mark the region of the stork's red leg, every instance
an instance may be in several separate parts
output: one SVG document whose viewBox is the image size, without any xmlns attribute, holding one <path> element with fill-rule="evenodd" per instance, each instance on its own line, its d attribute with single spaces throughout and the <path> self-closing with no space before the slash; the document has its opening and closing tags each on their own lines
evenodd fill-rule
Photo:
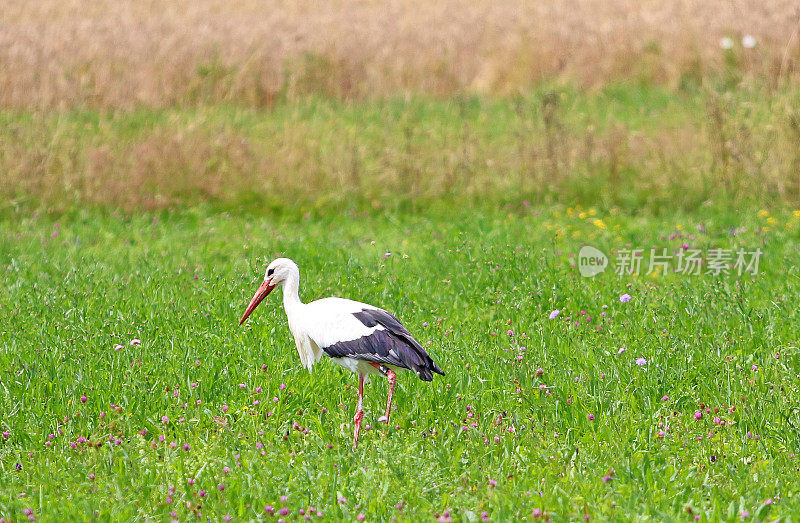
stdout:
<svg viewBox="0 0 800 523">
<path fill-rule="evenodd" d="M 396 374 L 393 370 L 389 369 L 387 371 L 387 379 L 389 384 L 389 388 L 387 402 L 386 412 L 384 421 L 388 424 L 390 415 L 392 398 L 395 387 L 396 379 Z"/>
<path fill-rule="evenodd" d="M 359 384 L 358 399 L 357 410 L 354 419 L 355 429 L 354 427 L 354 432 L 353 449 L 356 450 L 360 431 L 361 423 L 363 416 L 363 397 L 364 377 L 364 373 L 359 373 Z"/>
<path fill-rule="evenodd" d="M 396 373 L 388 367 L 373 362 L 369 364 L 378 369 L 382 374 L 386 375 L 389 385 L 389 389 L 387 403 L 386 414 L 379 419 L 379 421 L 385 421 L 388 425 L 391 406 L 391 403 L 396 381 Z"/>
</svg>

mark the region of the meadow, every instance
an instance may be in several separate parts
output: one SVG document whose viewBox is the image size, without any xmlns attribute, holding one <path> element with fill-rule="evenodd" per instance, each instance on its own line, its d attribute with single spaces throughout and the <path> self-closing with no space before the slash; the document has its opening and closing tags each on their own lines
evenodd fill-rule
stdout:
<svg viewBox="0 0 800 523">
<path fill-rule="evenodd" d="M 0 393 L 0 514 L 9 519 L 66 520 L 231 518 L 237 520 L 283 518 L 398 520 L 634 519 L 645 514 L 660 520 L 793 518 L 798 512 L 797 308 L 800 212 L 722 212 L 712 209 L 658 216 L 624 211 L 531 206 L 515 212 L 468 209 L 444 212 L 285 218 L 217 212 L 209 208 L 129 215 L 80 210 L 67 219 L 29 213 L 1 222 Z M 323 360 L 311 375 L 300 366 L 278 297 L 270 297 L 243 328 L 236 324 L 270 258 L 288 254 L 300 263 L 303 300 L 335 295 L 376 303 L 398 314 L 448 374 L 429 383 L 401 374 L 390 428 L 378 422 L 387 386 L 381 378 L 366 387 L 366 429 L 357 452 L 350 449 L 356 377 Z M 679 249 L 764 249 L 758 274 L 689 275 L 678 273 L 580 277 L 574 255 L 586 243 L 612 255 L 630 246 Z"/>
<path fill-rule="evenodd" d="M 607 0 L 500 2 L 338 0 L 334 2 L 7 0 L 0 11 L 0 461 L 0 521 L 496 521 L 795 521 L 800 518 L 800 375 L 797 371 L 800 279 L 800 20 L 796 2 Z M 382 377 L 367 385 L 364 425 L 358 450 L 350 449 L 358 378 L 323 360 L 309 373 L 302 368 L 278 296 L 270 296 L 242 327 L 237 323 L 273 257 L 293 257 L 301 269 L 301 298 L 307 301 L 333 295 L 373 303 L 397 314 L 446 373 L 429 384 L 400 373 L 390 426 L 379 423 L 388 386 Z M 610 266 L 593 278 L 581 275 L 584 246 L 608 255 Z M 639 271 L 627 271 L 626 254 L 644 252 Z"/>
</svg>

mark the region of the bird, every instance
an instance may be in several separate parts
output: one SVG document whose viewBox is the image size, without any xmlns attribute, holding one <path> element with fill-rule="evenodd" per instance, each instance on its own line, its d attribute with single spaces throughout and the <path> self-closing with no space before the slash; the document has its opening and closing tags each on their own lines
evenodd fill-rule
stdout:
<svg viewBox="0 0 800 523">
<path fill-rule="evenodd" d="M 353 450 L 357 448 L 363 414 L 364 379 L 367 375 L 378 374 L 386 376 L 389 386 L 385 415 L 378 419 L 388 424 L 397 371 L 407 369 L 417 373 L 422 381 L 432 381 L 434 373 L 444 376 L 445 374 L 426 351 L 394 315 L 378 307 L 352 300 L 334 297 L 303 303 L 299 296 L 299 285 L 300 273 L 297 264 L 289 258 L 277 258 L 268 265 L 264 278 L 239 321 L 241 326 L 256 308 L 276 286 L 283 285 L 283 307 L 303 366 L 311 373 L 314 364 L 327 355 L 330 360 L 346 369 L 358 374 L 359 382 L 357 407 L 354 422 Z"/>
</svg>

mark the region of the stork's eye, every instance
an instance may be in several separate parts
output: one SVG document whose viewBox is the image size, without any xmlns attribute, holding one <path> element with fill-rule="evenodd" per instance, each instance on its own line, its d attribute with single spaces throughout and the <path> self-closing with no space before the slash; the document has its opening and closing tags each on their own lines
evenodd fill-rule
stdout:
<svg viewBox="0 0 800 523">
<path fill-rule="evenodd" d="M 274 268 L 273 270 L 272 268 L 268 270 L 267 274 L 268 278 L 270 275 L 271 277 L 274 272 Z"/>
</svg>

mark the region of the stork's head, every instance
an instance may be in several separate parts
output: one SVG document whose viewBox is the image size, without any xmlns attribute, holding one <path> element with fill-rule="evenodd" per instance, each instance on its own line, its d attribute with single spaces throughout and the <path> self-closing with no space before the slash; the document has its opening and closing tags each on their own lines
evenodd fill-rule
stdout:
<svg viewBox="0 0 800 523">
<path fill-rule="evenodd" d="M 256 292 L 249 304 L 240 321 L 240 326 L 266 296 L 278 285 L 282 284 L 288 279 L 292 277 L 299 278 L 299 270 L 296 264 L 291 260 L 287 258 L 278 258 L 271 262 L 266 270 L 264 280 Z"/>
</svg>

